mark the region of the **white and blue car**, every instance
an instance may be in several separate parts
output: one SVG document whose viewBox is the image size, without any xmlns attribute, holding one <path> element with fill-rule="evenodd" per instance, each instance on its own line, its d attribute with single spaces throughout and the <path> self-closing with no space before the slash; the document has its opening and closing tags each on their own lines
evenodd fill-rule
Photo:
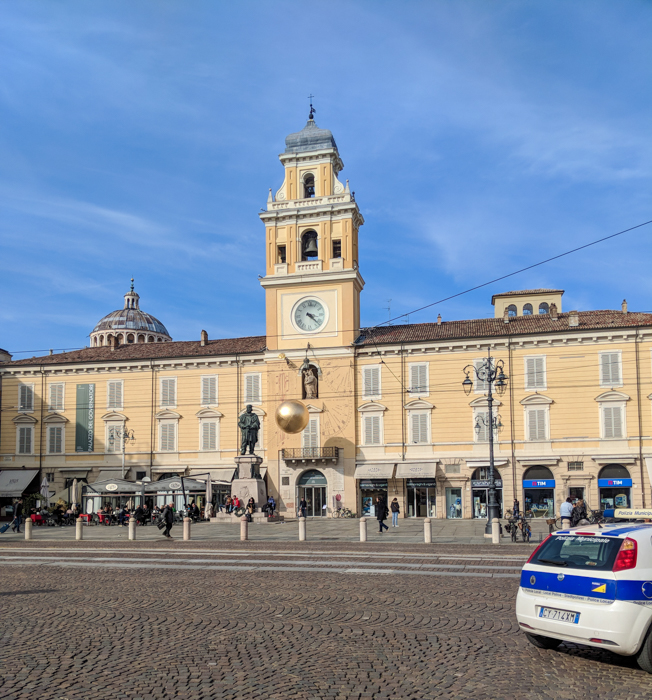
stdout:
<svg viewBox="0 0 652 700">
<path fill-rule="evenodd" d="M 535 550 L 523 568 L 516 604 L 516 613 L 519 624 L 531 643 L 540 648 L 553 649 L 565 641 L 606 649 L 622 655 L 636 655 L 639 667 L 652 674 L 652 509 L 617 509 L 604 516 L 630 520 L 577 527 L 553 533 Z"/>
</svg>

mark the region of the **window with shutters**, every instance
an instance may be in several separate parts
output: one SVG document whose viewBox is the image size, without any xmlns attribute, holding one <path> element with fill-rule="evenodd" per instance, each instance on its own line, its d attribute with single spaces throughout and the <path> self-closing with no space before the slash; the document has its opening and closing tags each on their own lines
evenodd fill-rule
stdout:
<svg viewBox="0 0 652 700">
<path fill-rule="evenodd" d="M 409 363 L 409 393 L 413 396 L 425 396 L 429 394 L 428 363 Z"/>
<path fill-rule="evenodd" d="M 49 454 L 63 454 L 64 436 L 64 428 L 61 426 L 49 426 L 48 429 L 47 439 L 48 451 Z"/>
<path fill-rule="evenodd" d="M 123 423 L 106 423 L 106 453 L 118 453 L 122 451 L 122 441 Z"/>
<path fill-rule="evenodd" d="M 525 358 L 525 390 L 532 390 L 547 389 L 546 378 L 546 360 L 545 356 L 530 356 Z"/>
<path fill-rule="evenodd" d="M 430 411 L 408 411 L 409 435 L 409 441 L 413 444 L 428 444 L 431 442 L 430 435 Z"/>
<path fill-rule="evenodd" d="M 33 446 L 33 426 L 21 426 L 17 428 L 17 454 L 32 454 Z"/>
<path fill-rule="evenodd" d="M 529 441 L 543 441 L 548 440 L 548 408 L 530 408 L 526 410 L 526 420 L 527 428 L 526 439 Z"/>
<path fill-rule="evenodd" d="M 216 375 L 201 376 L 201 406 L 218 406 L 218 379 Z"/>
<path fill-rule="evenodd" d="M 602 412 L 602 439 L 617 439 L 625 437 L 625 405 L 603 405 L 601 410 Z"/>
<path fill-rule="evenodd" d="M 473 426 L 474 434 L 474 438 L 476 442 L 488 442 L 489 438 L 488 427 L 488 411 L 476 410 L 474 413 L 474 422 Z"/>
<path fill-rule="evenodd" d="M 302 432 L 302 448 L 318 448 L 320 445 L 319 417 L 311 417 L 306 427 Z"/>
<path fill-rule="evenodd" d="M 177 425 L 176 421 L 160 421 L 159 426 L 159 447 L 160 451 L 169 452 L 176 451 L 176 437 Z"/>
<path fill-rule="evenodd" d="M 63 383 L 49 384 L 49 395 L 48 410 L 51 412 L 58 412 L 64 410 L 64 389 L 65 385 Z"/>
<path fill-rule="evenodd" d="M 200 429 L 201 451 L 216 451 L 218 448 L 218 420 L 202 420 L 200 424 Z"/>
<path fill-rule="evenodd" d="M 162 408 L 169 407 L 176 407 L 176 394 L 177 382 L 176 377 L 165 377 L 160 379 L 160 405 Z"/>
<path fill-rule="evenodd" d="M 382 444 L 382 415 L 363 415 L 363 429 L 364 445 L 378 445 Z"/>
<path fill-rule="evenodd" d="M 600 382 L 601 386 L 611 387 L 622 386 L 622 377 L 621 356 L 621 352 L 605 352 L 600 354 Z"/>
<path fill-rule="evenodd" d="M 123 384 L 122 380 L 111 380 L 107 382 L 107 409 L 116 409 L 121 410 L 123 407 Z"/>
<path fill-rule="evenodd" d="M 363 384 L 363 399 L 381 399 L 381 365 L 364 366 L 362 370 Z"/>
<path fill-rule="evenodd" d="M 245 404 L 258 404 L 262 403 L 261 380 L 261 373 L 249 373 L 244 375 L 244 398 Z"/>
<path fill-rule="evenodd" d="M 19 384 L 19 405 L 18 412 L 34 412 L 34 384 Z"/>
</svg>

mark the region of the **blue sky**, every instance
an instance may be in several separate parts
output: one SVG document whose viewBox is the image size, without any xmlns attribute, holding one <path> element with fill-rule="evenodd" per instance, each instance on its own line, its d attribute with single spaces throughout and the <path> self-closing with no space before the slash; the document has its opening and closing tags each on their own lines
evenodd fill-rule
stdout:
<svg viewBox="0 0 652 700">
<path fill-rule="evenodd" d="M 144 308 L 164 322 L 175 340 L 198 339 L 202 327 L 214 338 L 264 333 L 263 293 L 256 278 L 264 272 L 263 227 L 257 214 L 282 181 L 281 153 L 285 136 L 306 124 L 309 92 L 315 95 L 317 125 L 333 130 L 353 190 L 366 221 L 360 236 L 360 266 L 364 278 L 363 325 L 387 320 L 387 298 L 397 315 L 594 239 L 652 218 L 652 43 L 652 4 L 642 0 L 575 2 L 549 0 L 505 1 L 267 1 L 26 0 L 2 3 L 0 25 L 0 346 L 13 352 L 84 346 L 96 321 L 121 305 L 132 274 Z M 564 309 L 617 308 L 626 296 L 631 310 L 652 310 L 651 226 L 410 317 L 410 322 L 491 316 L 490 294 L 513 289 L 551 286 L 565 288 Z"/>
</svg>

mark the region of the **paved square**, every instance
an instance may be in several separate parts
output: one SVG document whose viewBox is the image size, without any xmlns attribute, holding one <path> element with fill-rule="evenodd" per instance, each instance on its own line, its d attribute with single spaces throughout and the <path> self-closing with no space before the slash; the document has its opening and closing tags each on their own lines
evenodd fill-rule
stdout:
<svg viewBox="0 0 652 700">
<path fill-rule="evenodd" d="M 407 544 L 392 547 L 360 543 L 200 542 L 22 542 L 0 543 L 0 592 L 3 644 L 0 659 L 0 696 L 5 700 L 43 698 L 48 700 L 208 698 L 270 698 L 274 699 L 389 698 L 569 699 L 592 698 L 625 700 L 652 697 L 652 677 L 639 670 L 634 660 L 567 644 L 556 652 L 534 649 L 518 630 L 513 611 L 519 569 L 530 548 Z"/>
</svg>

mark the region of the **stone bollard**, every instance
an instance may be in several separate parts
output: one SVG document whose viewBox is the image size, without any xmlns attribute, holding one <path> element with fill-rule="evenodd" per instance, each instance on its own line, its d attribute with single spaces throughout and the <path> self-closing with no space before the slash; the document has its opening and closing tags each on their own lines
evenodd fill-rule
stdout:
<svg viewBox="0 0 652 700">
<path fill-rule="evenodd" d="M 245 516 L 242 516 L 240 522 L 240 541 L 248 541 L 248 522 Z"/>
<path fill-rule="evenodd" d="M 76 523 L 76 540 L 83 540 L 83 532 L 84 522 L 81 518 L 77 518 Z"/>
<path fill-rule="evenodd" d="M 128 539 L 131 540 L 136 540 L 136 521 L 134 517 L 133 516 L 129 518 L 128 529 Z"/>
<path fill-rule="evenodd" d="M 185 517 L 183 520 L 183 541 L 187 541 L 191 540 L 191 518 Z"/>
<path fill-rule="evenodd" d="M 306 539 L 306 518 L 304 517 L 300 517 L 299 520 L 299 541 L 305 541 Z"/>
<path fill-rule="evenodd" d="M 424 518 L 424 543 L 432 543 L 432 539 L 431 520 L 430 518 Z"/>
<path fill-rule="evenodd" d="M 500 544 L 500 522 L 498 518 L 493 518 L 491 527 L 492 533 L 492 544 Z"/>
<path fill-rule="evenodd" d="M 28 516 L 25 520 L 25 540 L 31 540 L 32 538 L 32 528 L 33 524 L 31 518 Z"/>
<path fill-rule="evenodd" d="M 360 542 L 367 542 L 367 517 L 361 517 L 359 525 L 360 527 Z"/>
</svg>

